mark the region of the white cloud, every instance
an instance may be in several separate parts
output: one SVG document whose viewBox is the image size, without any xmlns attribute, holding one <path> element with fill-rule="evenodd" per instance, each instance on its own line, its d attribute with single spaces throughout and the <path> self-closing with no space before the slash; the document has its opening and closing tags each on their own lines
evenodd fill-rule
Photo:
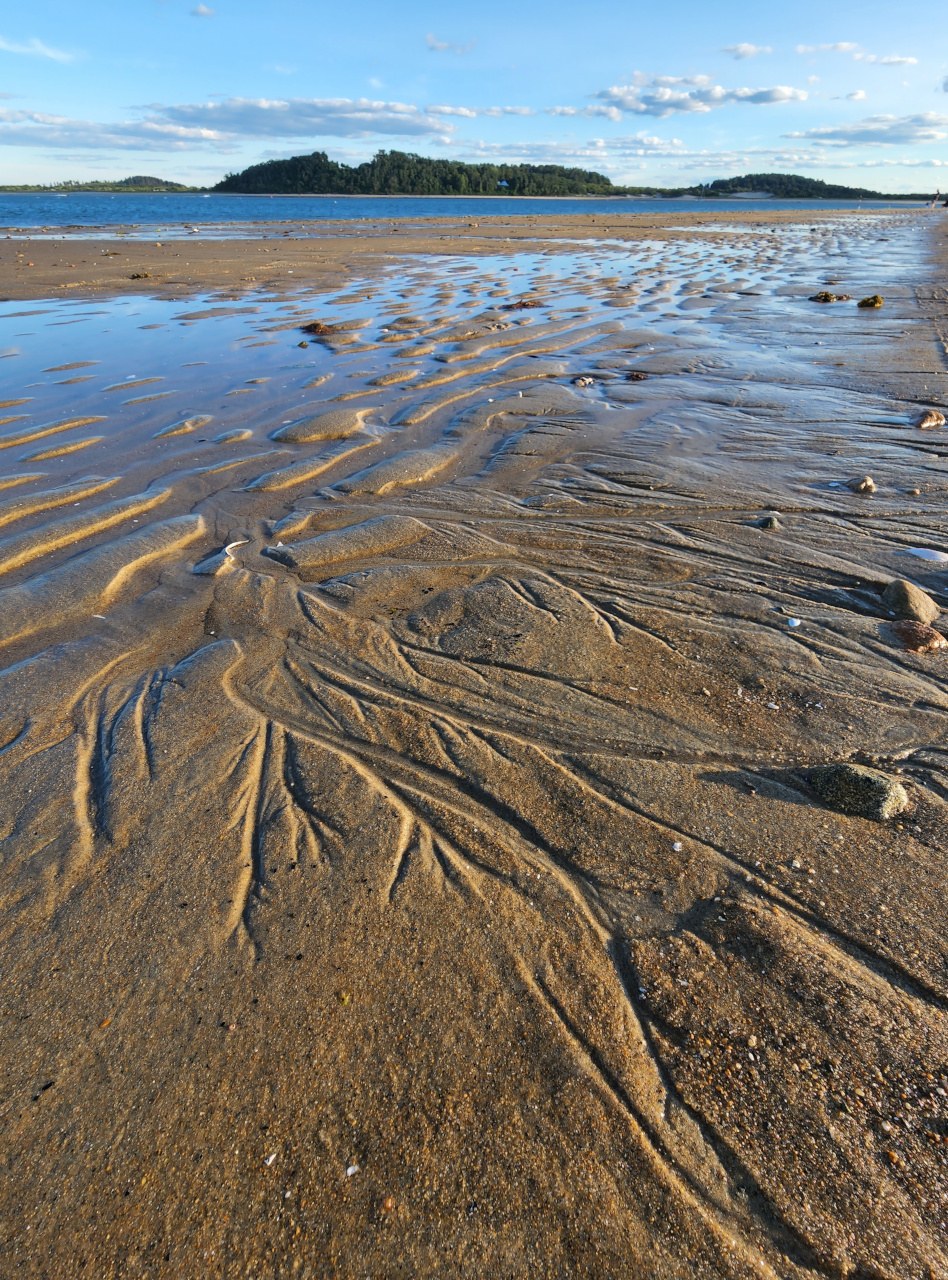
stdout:
<svg viewBox="0 0 948 1280">
<path fill-rule="evenodd" d="M 364 99 L 292 99 L 280 100 L 231 98 L 219 103 L 185 104 L 162 107 L 157 114 L 165 121 L 181 126 L 202 128 L 230 137 L 266 137 L 317 136 L 365 137 L 374 134 L 402 136 L 428 136 L 452 131 L 455 127 L 410 104 Z"/>
<path fill-rule="evenodd" d="M 928 112 L 909 116 L 877 115 L 849 124 L 820 127 L 802 132 L 785 134 L 787 138 L 804 139 L 819 146 L 894 145 L 938 144 L 948 137 L 948 116 Z"/>
<path fill-rule="evenodd" d="M 426 37 L 426 45 L 430 52 L 454 52 L 455 54 L 462 55 L 470 51 L 476 43 L 476 40 L 472 41 L 465 45 L 438 40 L 431 32 Z"/>
<path fill-rule="evenodd" d="M 702 75 L 689 77 L 654 76 L 648 77 L 638 75 L 633 83 L 600 91 L 594 96 L 606 103 L 604 107 L 585 108 L 581 114 L 588 116 L 603 115 L 618 121 L 623 113 L 651 115 L 661 117 L 682 113 L 706 113 L 715 108 L 734 103 L 760 105 L 807 100 L 807 91 L 785 86 L 754 89 L 750 88 L 726 89 L 713 83 L 710 77 Z M 552 108 L 550 114 L 571 114 L 568 108 Z"/>
<path fill-rule="evenodd" d="M 918 59 L 910 56 L 893 55 L 883 56 L 866 53 L 859 44 L 852 42 L 838 42 L 818 45 L 797 45 L 795 51 L 799 54 L 808 54 L 824 52 L 836 52 L 848 54 L 856 61 L 885 66 L 909 66 L 918 64 Z"/>
<path fill-rule="evenodd" d="M 818 52 L 830 52 L 855 53 L 859 51 L 860 46 L 853 42 L 838 42 L 816 45 L 807 45 L 801 44 L 797 45 L 795 51 L 799 54 L 806 54 Z"/>
<path fill-rule="evenodd" d="M 866 100 L 868 94 L 862 89 L 853 91 L 846 95 L 847 100 L 858 101 Z"/>
<path fill-rule="evenodd" d="M 161 151 L 188 151 L 196 147 L 217 145 L 222 149 L 226 148 L 226 139 L 210 130 L 181 127 L 157 120 L 103 124 L 36 112 L 0 110 L 0 145 L 81 149 L 107 149 Z"/>
<path fill-rule="evenodd" d="M 858 54 L 854 56 L 854 60 L 886 66 L 909 66 L 918 64 L 918 59 L 910 56 L 891 56 L 879 57 L 875 55 L 866 55 Z"/>
<path fill-rule="evenodd" d="M 220 102 L 155 106 L 145 119 L 104 124 L 35 112 L 0 110 L 0 145 L 163 151 L 175 151 L 203 148 L 232 151 L 237 140 L 257 138 L 308 138 L 333 137 L 366 138 L 380 135 L 396 137 L 425 137 L 446 142 L 456 126 L 409 104 L 358 99 L 301 99 L 279 100 L 229 98 Z"/>
<path fill-rule="evenodd" d="M 202 3 L 199 3 L 195 8 L 191 10 L 191 15 L 197 17 L 214 17 L 217 11 L 206 6 Z"/>
<path fill-rule="evenodd" d="M 447 105 L 433 105 L 425 107 L 425 111 L 431 115 L 448 116 L 455 116 L 474 119 L 480 116 L 490 117 L 515 116 L 532 116 L 536 114 L 535 110 L 525 107 L 513 107 L 509 106 L 480 108 L 459 107 Z"/>
<path fill-rule="evenodd" d="M 724 47 L 723 52 L 729 53 L 737 60 L 741 60 L 757 56 L 761 54 L 770 54 L 774 51 L 768 46 L 757 46 L 750 43 L 743 42 L 737 44 Z"/>
<path fill-rule="evenodd" d="M 24 44 L 8 41 L 0 37 L 0 50 L 11 53 L 45 57 L 63 63 L 67 63 L 73 60 L 73 55 L 51 47 L 36 38 L 32 38 Z"/>
</svg>

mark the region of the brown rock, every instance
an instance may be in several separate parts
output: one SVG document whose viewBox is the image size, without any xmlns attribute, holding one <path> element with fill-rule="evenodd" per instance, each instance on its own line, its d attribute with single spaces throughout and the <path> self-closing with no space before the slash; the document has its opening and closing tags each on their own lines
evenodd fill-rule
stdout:
<svg viewBox="0 0 948 1280">
<path fill-rule="evenodd" d="M 847 482 L 846 487 L 854 492 L 862 494 L 873 494 L 876 490 L 876 485 L 871 477 L 867 476 L 863 477 L 857 477 Z"/>
<path fill-rule="evenodd" d="M 858 307 L 866 309 L 883 307 L 884 300 L 880 295 L 876 294 L 865 297 L 858 302 Z"/>
<path fill-rule="evenodd" d="M 912 620 L 929 625 L 940 615 L 940 608 L 925 591 L 908 581 L 896 579 L 889 583 L 884 592 L 882 598 L 891 615 L 900 619 Z"/>
<path fill-rule="evenodd" d="M 847 762 L 818 767 L 810 772 L 808 780 L 813 788 L 827 804 L 842 812 L 878 821 L 885 821 L 904 811 L 909 805 L 909 798 L 902 784 L 879 771 Z"/>
<path fill-rule="evenodd" d="M 937 410 L 929 409 L 922 414 L 916 424 L 919 429 L 930 429 L 942 427 L 946 426 L 946 419 L 943 413 Z"/>
<path fill-rule="evenodd" d="M 892 631 L 907 649 L 916 653 L 927 653 L 941 649 L 948 648 L 948 641 L 941 633 L 922 623 L 915 621 L 901 621 L 892 625 Z"/>
</svg>

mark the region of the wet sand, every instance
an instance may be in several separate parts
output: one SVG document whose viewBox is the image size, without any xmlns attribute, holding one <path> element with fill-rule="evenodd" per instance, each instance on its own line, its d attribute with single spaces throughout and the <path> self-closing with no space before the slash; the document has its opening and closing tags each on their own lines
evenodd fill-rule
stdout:
<svg viewBox="0 0 948 1280">
<path fill-rule="evenodd" d="M 916 425 L 948 399 L 944 218 L 915 213 L 826 213 L 496 226 L 292 241 L 186 241 L 188 278 L 137 241 L 74 281 L 63 277 L 63 241 L 2 242 L 0 285 L 1 306 L 0 753 L 3 1236 L 10 1275 L 336 1277 L 948 1277 L 948 955 L 945 944 L 948 657 L 905 647 L 882 592 L 904 578 L 948 610 L 947 428 Z M 819 790 L 817 765 L 868 765 L 904 787 L 907 806 L 886 821 L 852 815 Z M 110 246 L 67 240 L 72 263 Z M 808 301 L 823 288 L 853 296 L 833 305 Z"/>
</svg>

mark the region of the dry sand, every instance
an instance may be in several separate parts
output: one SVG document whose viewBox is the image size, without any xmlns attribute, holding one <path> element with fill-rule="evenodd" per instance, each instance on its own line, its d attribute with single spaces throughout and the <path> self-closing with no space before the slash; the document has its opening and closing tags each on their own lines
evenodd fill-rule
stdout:
<svg viewBox="0 0 948 1280">
<path fill-rule="evenodd" d="M 231 360 L 234 419 L 196 421 L 193 389 L 68 428 L 65 408 L 88 420 L 132 367 L 100 338 L 102 368 L 68 354 L 80 329 L 43 329 L 59 382 L 26 383 L 27 344 L 3 361 L 6 434 L 29 450 L 94 434 L 107 440 L 103 479 L 89 479 L 96 442 L 42 462 L 10 461 L 0 500 L 0 671 L 3 1273 L 23 1277 L 758 1277 L 929 1280 L 948 1276 L 948 953 L 945 942 L 948 684 L 944 653 L 911 653 L 895 635 L 882 591 L 906 577 L 948 609 L 945 430 L 919 431 L 917 415 L 945 403 L 945 221 L 916 215 L 826 215 L 719 217 L 560 224 L 483 229 L 281 243 L 260 272 L 260 240 L 130 245 L 74 282 L 54 241 L 29 243 L 31 269 L 0 258 L 3 296 L 46 300 L 68 283 L 108 299 L 119 287 L 159 292 L 174 285 L 214 296 L 167 328 L 204 354 L 224 323 L 323 364 L 257 384 L 270 350 L 245 344 Z M 835 760 L 871 764 L 905 787 L 909 808 L 885 822 L 847 814 L 818 796 L 810 770 Z M 822 287 L 886 296 L 880 312 L 805 300 Z M 225 304 L 238 273 L 256 310 L 244 316 Z M 166 371 L 137 367 L 143 398 Z M 70 264 L 107 242 L 68 242 Z M 845 487 L 868 473 L 872 496 Z"/>
</svg>

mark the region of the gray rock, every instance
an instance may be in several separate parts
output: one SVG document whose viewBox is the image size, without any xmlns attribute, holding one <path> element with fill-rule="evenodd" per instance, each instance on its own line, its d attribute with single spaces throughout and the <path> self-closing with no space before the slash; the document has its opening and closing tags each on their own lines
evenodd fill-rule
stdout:
<svg viewBox="0 0 948 1280">
<path fill-rule="evenodd" d="M 886 588 L 882 596 L 883 602 L 892 616 L 902 619 L 910 619 L 929 625 L 940 616 L 940 608 L 925 591 L 908 581 L 895 578 Z"/>
<path fill-rule="evenodd" d="M 901 813 L 909 806 L 908 796 L 902 784 L 882 772 L 862 766 L 844 763 L 818 767 L 810 771 L 808 780 L 811 786 L 827 804 L 841 812 L 880 821 L 884 821 Z"/>
<path fill-rule="evenodd" d="M 780 520 L 773 514 L 769 514 L 762 517 L 757 523 L 758 528 L 765 530 L 775 530 L 781 528 Z"/>
</svg>

